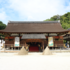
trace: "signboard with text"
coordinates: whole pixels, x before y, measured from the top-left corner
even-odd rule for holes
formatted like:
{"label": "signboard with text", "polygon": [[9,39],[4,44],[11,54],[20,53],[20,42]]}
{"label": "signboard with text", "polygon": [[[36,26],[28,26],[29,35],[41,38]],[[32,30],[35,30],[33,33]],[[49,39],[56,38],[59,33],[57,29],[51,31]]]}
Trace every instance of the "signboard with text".
{"label": "signboard with text", "polygon": [[20,38],[19,37],[15,37],[14,47],[15,45],[15,47],[19,47],[20,45]]}
{"label": "signboard with text", "polygon": [[54,46],[53,39],[53,37],[48,37],[48,46]]}

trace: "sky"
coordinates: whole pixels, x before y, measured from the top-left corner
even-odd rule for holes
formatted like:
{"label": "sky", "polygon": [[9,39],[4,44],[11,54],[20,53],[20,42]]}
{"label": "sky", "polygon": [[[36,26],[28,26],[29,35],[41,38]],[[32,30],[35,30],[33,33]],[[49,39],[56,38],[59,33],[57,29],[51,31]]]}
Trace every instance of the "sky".
{"label": "sky", "polygon": [[56,15],[62,15],[68,12],[70,12],[70,0],[0,0],[0,21],[1,21],[6,24],[10,21],[42,21],[46,19],[48,19],[53,16]]}

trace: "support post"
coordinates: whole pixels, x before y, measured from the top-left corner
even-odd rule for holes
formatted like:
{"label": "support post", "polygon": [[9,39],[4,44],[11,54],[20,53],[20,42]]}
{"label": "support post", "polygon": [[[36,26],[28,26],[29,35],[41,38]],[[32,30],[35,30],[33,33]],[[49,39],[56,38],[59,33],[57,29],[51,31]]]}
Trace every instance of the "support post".
{"label": "support post", "polygon": [[26,48],[26,41],[24,47]]}
{"label": "support post", "polygon": [[44,42],[42,42],[43,50],[44,52]]}

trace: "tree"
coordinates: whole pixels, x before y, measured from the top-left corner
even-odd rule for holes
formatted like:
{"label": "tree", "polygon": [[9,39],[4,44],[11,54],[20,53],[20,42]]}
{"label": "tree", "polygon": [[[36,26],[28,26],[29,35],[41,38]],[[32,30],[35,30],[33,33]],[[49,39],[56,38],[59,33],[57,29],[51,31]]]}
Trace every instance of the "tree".
{"label": "tree", "polygon": [[[0,23],[0,30],[2,30],[6,28],[6,24],[4,24],[1,20]],[[2,34],[0,34],[0,39],[2,35],[3,38],[5,36]]]}
{"label": "tree", "polygon": [[1,20],[0,23],[0,30],[2,30],[6,28],[6,24],[4,24]]}
{"label": "tree", "polygon": [[60,15],[56,15],[54,16],[49,19],[43,20],[46,21],[55,21],[60,20]]}
{"label": "tree", "polygon": [[61,16],[60,22],[61,22],[63,28],[66,29],[70,28],[70,12],[67,13]]}
{"label": "tree", "polygon": [[60,20],[60,22],[63,28],[66,29],[70,28],[70,12],[66,13],[64,15],[60,16],[61,15],[56,15],[52,17],[49,19],[43,20],[46,21],[55,21]]}

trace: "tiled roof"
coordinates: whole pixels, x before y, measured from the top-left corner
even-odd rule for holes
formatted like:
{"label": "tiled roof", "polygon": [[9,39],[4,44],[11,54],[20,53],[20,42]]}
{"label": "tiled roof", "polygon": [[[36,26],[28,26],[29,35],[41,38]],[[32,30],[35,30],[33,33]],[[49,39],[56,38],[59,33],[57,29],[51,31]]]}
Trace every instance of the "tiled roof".
{"label": "tiled roof", "polygon": [[18,33],[16,32],[21,33],[44,33],[47,32],[45,33],[54,32],[66,32],[68,30],[63,29],[60,22],[56,21],[27,21],[29,22],[25,21],[9,21],[7,27],[2,31],[5,32],[11,32],[16,33],[14,32]]}

